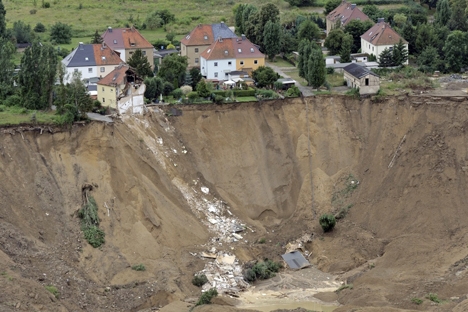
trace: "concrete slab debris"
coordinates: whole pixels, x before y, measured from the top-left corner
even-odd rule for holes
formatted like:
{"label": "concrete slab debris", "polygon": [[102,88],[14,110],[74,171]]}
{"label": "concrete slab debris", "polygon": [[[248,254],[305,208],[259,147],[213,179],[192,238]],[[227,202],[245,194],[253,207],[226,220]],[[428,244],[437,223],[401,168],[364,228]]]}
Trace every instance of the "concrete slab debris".
{"label": "concrete slab debris", "polygon": [[297,251],[292,251],[294,252],[287,253],[283,255],[281,256],[291,269],[301,269],[305,267],[307,267],[311,265],[304,257],[301,252]]}
{"label": "concrete slab debris", "polygon": [[217,257],[218,256],[214,253],[201,252],[203,253],[199,254],[202,256],[200,257],[207,258],[216,259]]}
{"label": "concrete slab debris", "polygon": [[206,194],[210,193],[209,192],[209,188],[205,187],[201,187],[201,191]]}

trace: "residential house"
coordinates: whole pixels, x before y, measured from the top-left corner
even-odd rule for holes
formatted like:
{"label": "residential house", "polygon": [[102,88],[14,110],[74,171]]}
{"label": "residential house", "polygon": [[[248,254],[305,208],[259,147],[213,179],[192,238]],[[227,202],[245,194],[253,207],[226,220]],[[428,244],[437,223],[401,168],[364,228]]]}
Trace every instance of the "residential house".
{"label": "residential house", "polygon": [[350,21],[355,19],[363,21],[370,20],[370,18],[364,13],[354,4],[349,3],[343,0],[341,4],[326,16],[326,32],[328,35],[330,31],[338,25],[342,27],[346,26]]}
{"label": "residential house", "polygon": [[[361,52],[363,53],[372,54],[376,56],[378,61],[381,53],[386,49],[392,50],[394,45],[399,43],[400,38],[405,45],[406,49],[408,49],[408,42],[403,38],[394,30],[391,27],[388,23],[384,22],[384,18],[379,18],[377,24],[376,24],[361,36]],[[408,64],[408,60],[407,60],[405,64]]]}
{"label": "residential house", "polygon": [[105,43],[99,44],[84,44],[80,42],[77,48],[74,50],[62,60],[62,64],[65,66],[67,77],[67,82],[71,81],[74,72],[80,72],[82,81],[89,81],[92,77],[96,80],[105,76],[111,72],[117,66],[122,62],[118,54],[108,47]]}
{"label": "residential house", "polygon": [[162,61],[162,59],[168,55],[174,54],[175,53],[179,53],[179,51],[175,49],[165,49],[159,50],[153,49],[153,57],[155,66],[161,65]]}
{"label": "residential house", "polygon": [[145,110],[144,94],[146,86],[144,84],[142,78],[137,75],[135,70],[125,63],[121,63],[119,66],[97,83],[97,98],[103,105],[117,110],[119,114],[126,113],[141,113]]}
{"label": "residential house", "polygon": [[347,86],[353,88],[359,88],[359,94],[375,94],[379,91],[380,87],[380,80],[379,76],[365,67],[354,63],[352,63],[344,67],[344,78],[347,83]]}
{"label": "residential house", "polygon": [[119,53],[121,58],[124,62],[128,62],[128,61],[134,52],[139,49],[142,50],[143,55],[147,57],[149,63],[154,70],[153,45],[144,38],[133,25],[131,28],[119,28],[113,29],[112,27],[108,27],[106,31],[102,36],[104,42],[112,49]]}
{"label": "residential house", "polygon": [[205,78],[213,80],[227,80],[232,71],[243,71],[249,73],[259,67],[265,65],[265,58],[264,54],[260,52],[257,46],[252,43],[243,35],[241,38],[236,38],[218,39],[213,43],[200,55],[201,61],[201,73]]}
{"label": "residential house", "polygon": [[223,22],[219,23],[213,24],[200,24],[196,27],[185,37],[181,41],[181,56],[187,56],[188,60],[188,67],[199,67],[201,54],[213,43],[220,38],[222,39],[233,38],[237,38],[237,35]]}

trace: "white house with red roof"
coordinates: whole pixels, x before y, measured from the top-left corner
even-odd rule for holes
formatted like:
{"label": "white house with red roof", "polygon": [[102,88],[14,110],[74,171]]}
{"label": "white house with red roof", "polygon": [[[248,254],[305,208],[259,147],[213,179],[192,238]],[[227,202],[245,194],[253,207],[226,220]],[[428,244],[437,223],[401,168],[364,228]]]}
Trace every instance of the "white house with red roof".
{"label": "white house with red roof", "polygon": [[[386,49],[392,50],[394,45],[399,43],[400,39],[405,45],[406,49],[408,49],[408,42],[397,33],[389,24],[385,22],[383,18],[379,18],[377,24],[376,24],[361,36],[361,52],[363,53],[372,54],[376,56],[378,61],[381,53]],[[408,60],[407,60],[405,64],[408,64]]]}
{"label": "white house with red roof", "polygon": [[326,32],[328,35],[330,31],[338,25],[342,27],[346,26],[350,21],[354,20],[358,20],[365,21],[371,19],[364,13],[354,4],[349,3],[343,0],[341,4],[326,16]]}
{"label": "white house with red roof", "polygon": [[215,80],[227,80],[231,71],[244,71],[249,73],[259,67],[265,65],[265,58],[264,54],[260,52],[257,46],[252,43],[243,35],[241,38],[228,38],[224,39],[220,38],[213,43],[200,55],[201,63],[201,73],[205,78]]}

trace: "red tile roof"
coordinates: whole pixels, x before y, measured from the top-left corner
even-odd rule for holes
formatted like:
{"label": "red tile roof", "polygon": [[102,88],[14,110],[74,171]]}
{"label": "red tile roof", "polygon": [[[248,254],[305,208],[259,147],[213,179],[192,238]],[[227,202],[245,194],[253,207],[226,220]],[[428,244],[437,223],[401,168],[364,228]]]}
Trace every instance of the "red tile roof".
{"label": "red tile roof", "polygon": [[185,45],[186,46],[209,45],[210,44],[214,41],[214,37],[213,32],[211,25],[207,24],[200,24],[192,30],[190,34],[189,34],[181,40],[181,43]]}
{"label": "red tile roof", "polygon": [[208,47],[200,56],[208,60],[232,59],[247,58],[263,58],[264,56],[254,44],[244,37],[240,38],[229,38],[217,40]]}
{"label": "red tile roof", "polygon": [[332,23],[336,23],[336,21],[340,20],[343,27],[352,20],[358,19],[363,21],[370,20],[368,16],[361,11],[355,4],[351,4],[344,1],[337,8],[328,14],[326,18],[332,22]]}
{"label": "red tile roof", "polygon": [[114,86],[121,85],[125,83],[126,71],[131,68],[130,67],[130,66],[122,62],[119,66],[103,78],[98,81],[97,84],[99,85]]}
{"label": "red tile roof", "polygon": [[96,66],[105,65],[119,65],[122,61],[117,53],[111,49],[104,43],[102,44],[93,44],[94,58],[95,58]]}
{"label": "red tile roof", "polygon": [[391,45],[398,44],[399,40],[401,39],[405,45],[406,44],[409,43],[403,38],[394,30],[391,27],[388,23],[380,22],[376,24],[360,37],[375,46],[386,45]]}
{"label": "red tile roof", "polygon": [[130,28],[118,28],[114,29],[109,27],[102,36],[103,39],[106,44],[113,49],[140,49],[153,48],[152,44],[145,39],[138,31],[134,26]]}

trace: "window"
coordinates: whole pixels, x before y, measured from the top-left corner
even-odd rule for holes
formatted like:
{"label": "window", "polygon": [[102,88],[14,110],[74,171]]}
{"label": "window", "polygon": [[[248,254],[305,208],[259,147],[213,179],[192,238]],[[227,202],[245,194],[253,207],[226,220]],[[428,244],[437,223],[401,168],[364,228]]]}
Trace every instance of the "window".
{"label": "window", "polygon": [[240,65],[244,65],[244,61],[240,61]]}
{"label": "window", "polygon": [[204,40],[208,40],[208,36],[206,34],[204,37]]}
{"label": "window", "polygon": [[368,86],[369,84],[369,80],[367,77],[365,80],[365,85]]}
{"label": "window", "polygon": [[113,40],[113,43],[116,44],[117,44],[117,40]]}
{"label": "window", "polygon": [[102,102],[104,103],[105,102],[105,98],[102,98]]}
{"label": "window", "polygon": [[74,72],[78,72],[78,68],[77,70],[75,67]]}
{"label": "window", "polygon": [[254,64],[258,64],[258,60],[254,60]]}
{"label": "window", "polygon": [[228,65],[232,65],[232,62],[230,61],[229,60]]}
{"label": "window", "polygon": [[242,51],[239,47],[238,52],[241,53],[242,53]]}
{"label": "window", "polygon": [[105,72],[105,67],[101,67],[100,70],[100,72]]}
{"label": "window", "polygon": [[142,53],[145,57],[146,55],[146,51],[142,51]]}
{"label": "window", "polygon": [[88,73],[92,73],[93,71],[93,69],[92,68],[88,68]]}
{"label": "window", "polygon": [[128,53],[130,54],[131,55],[135,52],[132,51]]}
{"label": "window", "polygon": [[218,72],[215,72],[214,75],[214,77],[218,77]]}
{"label": "window", "polygon": [[214,65],[215,67],[218,66],[218,62],[214,62]]}
{"label": "window", "polygon": [[113,89],[110,89],[111,92],[113,92]]}
{"label": "window", "polygon": [[374,47],[372,47],[372,51],[374,51]]}
{"label": "window", "polygon": [[250,48],[250,50],[253,54],[254,51],[254,48]]}
{"label": "window", "polygon": [[102,91],[104,91],[104,87],[102,87]]}
{"label": "window", "polygon": [[198,53],[199,52],[199,48],[195,48],[195,53]]}
{"label": "window", "polygon": [[199,63],[199,58],[195,58],[195,63]]}

